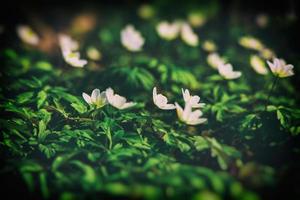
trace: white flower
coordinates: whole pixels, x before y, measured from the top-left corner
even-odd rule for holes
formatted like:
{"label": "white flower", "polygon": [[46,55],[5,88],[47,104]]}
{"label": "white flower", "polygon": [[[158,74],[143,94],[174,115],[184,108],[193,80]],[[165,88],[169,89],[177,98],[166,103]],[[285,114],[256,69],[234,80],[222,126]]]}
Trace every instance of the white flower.
{"label": "white flower", "polygon": [[26,43],[34,46],[38,45],[38,44],[40,40],[38,36],[38,35],[31,29],[32,28],[26,25],[19,25],[17,28],[17,33],[19,37],[22,41]]}
{"label": "white flower", "polygon": [[76,50],[78,50],[79,46],[78,42],[74,41],[70,36],[64,34],[60,34],[58,40],[59,40],[59,44],[63,55],[64,60],[70,65],[74,67],[80,67],[80,68],[87,64],[87,61],[83,59],[80,59],[80,53]]}
{"label": "white flower", "polygon": [[86,93],[82,93],[82,95],[84,99],[87,103],[91,105],[95,105],[98,108],[100,108],[107,104],[106,92],[104,91],[100,93],[100,90],[98,89],[94,89],[92,92],[91,96],[90,96],[87,94]]}
{"label": "white flower", "polygon": [[200,99],[201,98],[197,95],[190,95],[190,93],[188,89],[182,89],[182,93],[185,103],[190,105],[193,108],[203,108],[205,105],[205,103],[199,103]]}
{"label": "white flower", "polygon": [[60,47],[62,51],[77,51],[79,49],[79,45],[77,41],[74,40],[69,36],[65,34],[59,34],[58,39]]}
{"label": "white flower", "polygon": [[281,78],[288,77],[294,75],[294,74],[293,70],[294,66],[290,64],[287,65],[285,61],[282,59],[274,58],[273,61],[273,63],[268,61],[267,62],[271,70],[274,75],[279,77]]}
{"label": "white flower", "polygon": [[66,62],[70,65],[74,67],[78,67],[80,68],[85,67],[83,66],[87,64],[87,60],[81,59],[80,58],[80,53],[78,52],[73,52],[66,50],[64,51],[63,52],[63,57],[65,61]]}
{"label": "white flower", "polygon": [[118,109],[125,109],[133,106],[137,103],[131,102],[125,102],[127,101],[126,98],[117,94],[114,94],[114,93],[113,89],[109,88],[107,89],[106,90],[106,96],[108,103]]}
{"label": "white flower", "polygon": [[193,47],[197,46],[199,42],[198,36],[194,33],[191,27],[188,23],[183,23],[183,24],[181,28],[181,37],[184,42],[189,45]]}
{"label": "white flower", "polygon": [[207,121],[207,119],[206,118],[202,118],[200,117],[204,114],[199,109],[194,111],[192,111],[192,107],[188,104],[186,104],[184,110],[176,101],[175,104],[178,117],[181,121],[189,125],[196,125],[201,124]]}
{"label": "white flower", "polygon": [[156,106],[161,109],[166,110],[170,110],[175,109],[175,105],[173,104],[168,104],[167,96],[166,98],[165,96],[161,94],[157,94],[157,90],[155,86],[153,89],[153,101]]}
{"label": "white flower", "polygon": [[202,46],[203,49],[208,52],[212,52],[217,50],[217,46],[216,45],[213,41],[209,40],[208,40],[204,41],[204,42]]}
{"label": "white flower", "polygon": [[172,40],[176,38],[180,32],[181,24],[180,22],[176,22],[170,23],[166,21],[162,21],[156,26],[156,30],[159,36],[164,39],[168,40]]}
{"label": "white flower", "polygon": [[265,65],[265,63],[259,56],[255,55],[251,55],[250,60],[250,64],[255,71],[259,74],[264,75],[268,74],[268,71]]}
{"label": "white flower", "polygon": [[210,53],[207,57],[207,63],[212,67],[215,69],[217,69],[219,65],[221,65],[225,64],[225,60],[221,57],[220,57],[218,53]]}
{"label": "white flower", "polygon": [[141,34],[136,30],[135,29],[132,25],[127,25],[121,32],[121,41],[122,45],[130,51],[137,52],[135,51],[140,51],[145,41]]}
{"label": "white flower", "polygon": [[233,68],[231,64],[221,64],[223,65],[219,65],[218,68],[219,73],[223,78],[228,79],[234,79],[238,78],[243,74],[239,71],[233,71]]}
{"label": "white flower", "polygon": [[87,52],[86,52],[89,59],[96,61],[100,60],[102,58],[102,54],[101,53],[97,48],[93,47],[89,47],[87,50]]}
{"label": "white flower", "polygon": [[257,39],[253,37],[249,36],[244,36],[239,39],[239,44],[244,47],[246,48],[260,51],[261,50],[264,48],[264,45]]}

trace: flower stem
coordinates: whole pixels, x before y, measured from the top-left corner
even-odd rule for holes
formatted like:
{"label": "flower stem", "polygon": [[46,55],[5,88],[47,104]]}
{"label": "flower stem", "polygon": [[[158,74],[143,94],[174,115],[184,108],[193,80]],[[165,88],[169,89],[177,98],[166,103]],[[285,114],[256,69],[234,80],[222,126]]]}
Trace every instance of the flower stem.
{"label": "flower stem", "polygon": [[268,93],[268,94],[265,106],[265,111],[267,111],[267,107],[269,103],[269,100],[276,85],[278,81],[279,77],[277,76],[276,76]]}

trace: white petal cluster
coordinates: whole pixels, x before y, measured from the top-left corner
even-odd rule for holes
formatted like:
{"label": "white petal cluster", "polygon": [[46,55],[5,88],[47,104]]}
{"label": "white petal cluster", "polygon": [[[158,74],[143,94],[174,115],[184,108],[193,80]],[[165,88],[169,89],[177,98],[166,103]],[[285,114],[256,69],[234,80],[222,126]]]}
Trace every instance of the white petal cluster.
{"label": "white petal cluster", "polygon": [[229,80],[232,79],[236,79],[238,78],[243,74],[239,71],[233,71],[233,69],[232,65],[228,63],[229,64],[223,64],[218,66],[218,70],[220,75],[224,78]]}
{"label": "white petal cluster", "polygon": [[194,32],[191,27],[188,23],[184,23],[182,24],[181,33],[181,37],[184,42],[190,46],[194,47],[197,46],[198,46],[199,40],[198,36]]}
{"label": "white petal cluster", "polygon": [[156,26],[156,30],[159,36],[164,39],[167,40],[174,40],[179,34],[181,26],[181,24],[180,22],[176,22],[170,23],[166,21],[162,21]]}
{"label": "white petal cluster", "polygon": [[70,36],[64,34],[60,34],[58,40],[59,40],[59,44],[63,55],[64,60],[70,65],[74,67],[78,67],[80,68],[85,67],[83,66],[87,64],[87,61],[83,59],[80,59],[80,54],[78,51],[79,46],[78,42],[74,41]]}
{"label": "white petal cluster", "polygon": [[[169,110],[176,109],[179,120],[189,125],[197,125],[203,123],[208,120],[205,118],[200,118],[203,114],[201,110],[199,108],[203,108],[205,105],[204,103],[200,103],[200,97],[196,95],[190,95],[190,93],[188,89],[182,89],[182,93],[185,104],[184,110],[176,101],[175,104],[170,104],[165,96],[161,94],[157,94],[157,90],[155,86],[153,89],[153,101],[155,105],[159,108],[163,110]],[[199,109],[197,109],[193,111],[193,108],[197,108]]]}
{"label": "white petal cluster", "polygon": [[23,42],[33,46],[39,45],[38,44],[40,40],[39,36],[34,32],[30,26],[24,25],[19,25],[17,28],[17,33],[19,37]]}
{"label": "white petal cluster", "polygon": [[161,94],[157,94],[157,89],[155,86],[153,89],[153,101],[155,105],[159,108],[163,110],[170,110],[175,109],[175,105],[173,104],[169,104],[166,96],[165,96]]}
{"label": "white petal cluster", "polygon": [[172,40],[176,39],[179,35],[180,34],[182,40],[188,45],[194,47],[198,46],[199,42],[199,39],[196,33],[195,34],[191,26],[186,22],[183,22],[178,20],[172,23],[165,21],[160,22],[156,27],[156,30],[158,34],[162,39],[169,40],[169,41]]}
{"label": "white petal cluster", "polygon": [[200,97],[197,95],[190,95],[190,93],[188,89],[182,89],[182,93],[185,103],[190,105],[193,108],[203,108],[205,105],[205,103],[200,103]]}
{"label": "white petal cluster", "polygon": [[134,52],[136,52],[141,50],[143,45],[144,45],[145,40],[142,36],[140,32],[135,29],[133,25],[127,25],[121,32],[121,42],[124,47],[128,50]]}
{"label": "white petal cluster", "polygon": [[193,111],[191,106],[189,104],[185,104],[184,110],[176,101],[175,103],[176,109],[178,117],[181,121],[189,125],[196,125],[201,124],[207,121],[207,119],[205,118],[201,118],[203,114],[201,110],[198,109],[198,110]]}
{"label": "white petal cluster", "polygon": [[128,108],[129,108],[135,105],[137,103],[131,102],[127,102],[127,99],[124,97],[117,94],[114,94],[114,93],[113,89],[109,88],[107,89],[106,90],[106,97],[109,104],[118,109],[122,110]]}
{"label": "white petal cluster", "polygon": [[92,92],[91,96],[87,95],[89,94],[83,93],[82,94],[82,95],[84,99],[87,103],[91,105],[95,105],[97,107],[95,108],[100,108],[107,104],[106,92],[105,91],[101,92],[100,91],[99,89],[94,89]]}
{"label": "white petal cluster", "polygon": [[251,36],[244,36],[239,39],[239,44],[244,47],[250,49],[261,51],[264,47],[264,45],[257,39]]}
{"label": "white petal cluster", "polygon": [[90,60],[92,60],[96,61],[101,60],[102,56],[101,52],[96,48],[91,46],[91,47],[88,48],[86,52],[87,55]]}
{"label": "white petal cluster", "polygon": [[205,40],[203,43],[202,47],[205,51],[209,52],[213,52],[217,50],[217,46],[216,45],[213,41],[209,40]]}
{"label": "white petal cluster", "polygon": [[225,60],[221,57],[220,56],[218,53],[210,53],[207,57],[207,62],[212,68],[217,69],[218,69],[219,64],[220,65],[224,65],[225,64]]}
{"label": "white petal cluster", "polygon": [[281,78],[288,77],[294,75],[294,74],[293,70],[294,66],[290,64],[286,64],[286,63],[283,59],[275,58],[273,59],[273,63],[269,61],[267,61],[268,64],[271,70],[274,75]]}
{"label": "white petal cluster", "polygon": [[121,110],[134,106],[137,103],[131,102],[127,102],[126,98],[117,94],[114,94],[114,93],[113,89],[109,88],[107,88],[106,91],[100,92],[100,90],[98,89],[94,89],[91,96],[85,93],[82,94],[83,97],[86,102],[91,105],[95,105],[97,107],[95,108],[100,108],[104,106],[108,103],[114,107]]}
{"label": "white petal cluster", "polygon": [[255,71],[259,74],[264,75],[268,74],[268,69],[266,67],[265,63],[259,56],[255,55],[251,55],[250,60],[250,64]]}

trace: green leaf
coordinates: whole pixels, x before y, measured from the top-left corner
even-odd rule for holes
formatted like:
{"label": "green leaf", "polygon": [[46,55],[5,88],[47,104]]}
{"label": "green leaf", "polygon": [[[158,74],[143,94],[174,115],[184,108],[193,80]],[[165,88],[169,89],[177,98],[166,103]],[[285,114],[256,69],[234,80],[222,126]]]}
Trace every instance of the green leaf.
{"label": "green leaf", "polygon": [[21,94],[16,97],[16,101],[20,104],[27,103],[33,100],[34,92],[28,91],[30,92],[25,92]]}
{"label": "green leaf", "polygon": [[74,102],[72,103],[71,104],[71,105],[75,110],[81,114],[87,112],[87,108],[84,104],[80,102],[75,102],[77,103]]}
{"label": "green leaf", "polygon": [[37,107],[40,108],[43,106],[47,98],[47,94],[46,91],[43,90],[41,91],[37,94]]}

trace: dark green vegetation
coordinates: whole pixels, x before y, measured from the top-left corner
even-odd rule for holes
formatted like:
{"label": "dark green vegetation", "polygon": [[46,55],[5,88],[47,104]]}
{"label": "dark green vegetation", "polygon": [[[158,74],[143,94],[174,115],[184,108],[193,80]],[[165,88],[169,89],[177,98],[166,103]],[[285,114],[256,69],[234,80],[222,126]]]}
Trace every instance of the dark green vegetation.
{"label": "dark green vegetation", "polygon": [[[271,24],[265,29],[261,30],[254,24],[228,20],[224,24],[217,16],[217,6],[213,4],[205,7],[208,23],[204,26],[195,30],[200,39],[200,44],[205,39],[213,39],[219,48],[218,52],[243,73],[242,78],[230,81],[224,80],[206,62],[207,53],[202,50],[201,46],[194,48],[188,46],[179,39],[169,42],[162,40],[155,31],[155,24],[164,18],[163,10],[157,9],[157,15],[148,22],[138,18],[134,12],[110,14],[102,14],[103,23],[87,37],[82,49],[92,44],[101,50],[103,58],[100,62],[101,67],[95,68],[89,65],[82,69],[77,69],[63,64],[61,54],[54,58],[33,49],[23,48],[20,41],[16,48],[7,47],[1,51],[1,127],[1,157],[4,162],[1,166],[1,181],[9,186],[13,185],[14,191],[24,191],[30,197],[61,199],[99,198],[104,196],[110,198],[122,196],[132,199],[162,199],[171,198],[210,199],[214,200],[225,199],[267,199],[282,195],[294,195],[293,187],[296,182],[299,169],[299,143],[300,123],[299,94],[297,90],[300,59],[283,44],[288,44],[288,34],[284,39],[282,35],[293,23],[271,18]],[[295,66],[295,76],[279,80],[271,98],[267,102],[268,91],[274,78],[270,72],[267,76],[258,75],[250,66],[249,57],[253,52],[238,45],[238,38],[248,34],[254,35]],[[195,94],[199,95],[206,106],[203,111],[208,123],[195,126],[188,126],[178,121],[175,111],[163,111],[154,106],[152,100],[152,89],[156,85],[172,102],[176,101],[182,104],[181,88],[188,88]],[[118,93],[138,103],[136,107],[120,111],[108,105],[98,110],[92,109],[81,97],[82,92],[90,93],[96,87],[102,91],[111,86]],[[146,40],[143,51],[138,53],[130,53],[120,45],[120,30],[134,17],[134,24]],[[285,184],[289,184],[287,190]]]}

